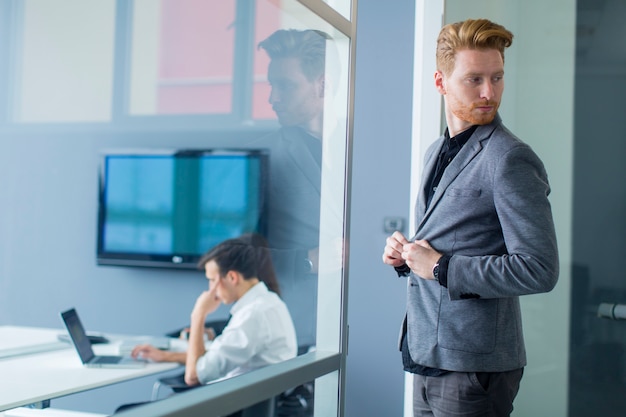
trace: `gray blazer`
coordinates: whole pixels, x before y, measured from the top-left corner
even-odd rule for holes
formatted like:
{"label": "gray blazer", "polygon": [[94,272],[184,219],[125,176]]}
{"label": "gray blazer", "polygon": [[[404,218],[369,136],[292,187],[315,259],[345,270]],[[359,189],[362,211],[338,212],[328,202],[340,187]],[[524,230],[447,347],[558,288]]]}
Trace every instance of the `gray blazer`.
{"label": "gray blazer", "polygon": [[548,195],[550,190],[544,165],[532,150],[502,125],[501,118],[497,116],[491,124],[478,127],[446,170],[427,209],[423,187],[428,175],[432,170],[444,140],[440,137],[427,151],[421,188],[416,207],[417,232],[414,239],[426,239],[438,251],[452,256],[448,267],[448,289],[433,280],[424,280],[411,273],[408,278],[407,311],[403,325],[412,359],[420,365],[460,372],[500,372],[520,368],[526,365],[519,296],[550,291],[556,284],[558,276],[558,256],[555,232]]}

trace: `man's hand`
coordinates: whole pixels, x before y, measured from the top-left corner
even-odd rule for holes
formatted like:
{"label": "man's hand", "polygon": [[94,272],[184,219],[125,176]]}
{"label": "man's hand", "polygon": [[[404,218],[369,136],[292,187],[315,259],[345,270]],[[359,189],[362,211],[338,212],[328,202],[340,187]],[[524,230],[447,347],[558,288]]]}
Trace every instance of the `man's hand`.
{"label": "man's hand", "polygon": [[404,261],[415,274],[422,278],[431,280],[434,279],[433,270],[434,266],[442,255],[442,254],[434,250],[426,240],[418,240],[414,242],[408,242],[403,245],[401,256]]}
{"label": "man's hand", "polygon": [[403,246],[409,243],[405,236],[397,230],[391,236],[386,239],[386,246],[385,246],[382,258],[383,262],[394,267],[399,267],[405,264],[405,260],[402,256],[404,250]]}
{"label": "man's hand", "polygon": [[219,307],[221,300],[217,296],[217,289],[221,284],[221,278],[207,291],[202,292],[196,301],[191,314],[192,320],[194,319],[204,321],[207,315],[215,311]]}
{"label": "man's hand", "polygon": [[143,344],[134,347],[131,353],[131,357],[135,358],[146,359],[151,360],[155,362],[161,362],[168,361],[168,353],[153,346],[148,344]]}
{"label": "man's hand", "polygon": [[204,342],[205,322],[206,316],[216,310],[219,306],[221,301],[217,294],[217,290],[222,284],[222,278],[211,284],[208,291],[204,291],[197,299],[191,314],[191,319],[190,328],[188,349],[186,357],[185,380],[186,384],[192,386],[200,383],[196,368],[196,364],[199,358],[206,353]]}

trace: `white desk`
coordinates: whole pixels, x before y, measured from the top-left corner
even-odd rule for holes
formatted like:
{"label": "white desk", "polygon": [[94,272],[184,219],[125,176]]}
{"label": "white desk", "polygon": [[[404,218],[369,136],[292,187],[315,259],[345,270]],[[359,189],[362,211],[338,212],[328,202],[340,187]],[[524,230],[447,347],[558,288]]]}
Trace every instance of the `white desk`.
{"label": "white desk", "polygon": [[[180,367],[175,363],[150,363],[143,368],[131,369],[99,369],[87,368],[83,366],[74,347],[67,343],[67,348],[5,357],[0,359],[0,411],[44,401],[50,399],[166,371]],[[23,345],[27,347],[38,344],[55,343],[57,336],[63,329],[21,328],[25,337]],[[16,326],[0,326],[0,354],[3,349],[16,349],[15,341],[8,342],[7,336],[15,334]],[[117,354],[115,345],[94,345],[95,354]]]}
{"label": "white desk", "polygon": [[26,354],[50,351],[67,348],[69,345],[58,340],[57,335],[63,331],[57,330],[30,327],[8,326],[0,326],[0,359],[15,356],[21,356]]}
{"label": "white desk", "polygon": [[14,409],[4,411],[0,411],[0,417],[109,417],[105,414],[87,413],[70,410],[54,409],[50,408],[42,409],[34,409],[23,407],[19,407]]}

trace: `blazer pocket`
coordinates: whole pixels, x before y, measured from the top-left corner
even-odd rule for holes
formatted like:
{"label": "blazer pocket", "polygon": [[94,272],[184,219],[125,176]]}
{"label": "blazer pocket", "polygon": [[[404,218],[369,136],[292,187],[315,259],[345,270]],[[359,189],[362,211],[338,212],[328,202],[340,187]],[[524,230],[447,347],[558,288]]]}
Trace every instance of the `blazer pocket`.
{"label": "blazer pocket", "polygon": [[446,194],[451,197],[470,197],[475,198],[480,196],[481,194],[481,190],[479,189],[457,188],[449,188]]}
{"label": "blazer pocket", "polygon": [[438,333],[438,343],[443,348],[477,354],[485,354],[493,352],[496,342],[496,326],[498,310],[498,299],[472,299],[470,300],[447,300],[442,302]]}

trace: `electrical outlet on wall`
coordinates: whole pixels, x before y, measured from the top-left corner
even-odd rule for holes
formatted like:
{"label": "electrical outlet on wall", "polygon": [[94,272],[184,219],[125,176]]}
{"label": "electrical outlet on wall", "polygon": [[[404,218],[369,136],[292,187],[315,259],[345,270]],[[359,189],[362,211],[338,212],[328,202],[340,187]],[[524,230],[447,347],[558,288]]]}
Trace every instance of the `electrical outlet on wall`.
{"label": "electrical outlet on wall", "polygon": [[404,233],[405,223],[405,219],[401,217],[388,216],[384,218],[384,224],[383,228],[385,232],[390,234],[397,231]]}

